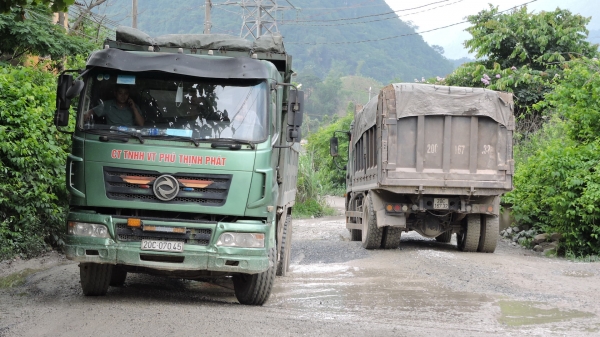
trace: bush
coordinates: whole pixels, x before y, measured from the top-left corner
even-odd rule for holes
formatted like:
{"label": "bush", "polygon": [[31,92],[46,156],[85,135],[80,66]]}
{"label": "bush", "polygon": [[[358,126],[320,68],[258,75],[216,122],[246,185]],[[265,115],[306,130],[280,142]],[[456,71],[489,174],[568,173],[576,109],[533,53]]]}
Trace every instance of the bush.
{"label": "bush", "polygon": [[7,258],[17,254],[27,257],[34,256],[47,248],[48,245],[59,246],[64,226],[64,217],[68,199],[64,183],[66,152],[70,145],[69,136],[58,133],[52,124],[55,98],[56,84],[55,75],[42,69],[6,66],[0,66],[0,259]]}
{"label": "bush", "polygon": [[316,176],[315,167],[313,158],[310,154],[302,153],[299,159],[299,164],[296,199],[296,202],[293,208],[293,213],[295,217],[311,217],[309,216],[320,217],[326,215],[332,215],[336,212],[327,205],[323,197],[323,188]]}
{"label": "bush", "polygon": [[600,65],[597,60],[582,59],[565,66],[564,78],[555,84],[553,91],[545,96],[545,100],[536,106],[541,109],[554,110],[555,115],[551,122],[533,138],[539,148],[535,151],[530,147],[515,153],[523,161],[517,164],[514,180],[515,190],[505,196],[505,202],[511,203],[516,221],[533,226],[543,232],[557,232],[563,235],[560,251],[568,256],[587,256],[600,255],[600,123],[596,122],[600,119]]}

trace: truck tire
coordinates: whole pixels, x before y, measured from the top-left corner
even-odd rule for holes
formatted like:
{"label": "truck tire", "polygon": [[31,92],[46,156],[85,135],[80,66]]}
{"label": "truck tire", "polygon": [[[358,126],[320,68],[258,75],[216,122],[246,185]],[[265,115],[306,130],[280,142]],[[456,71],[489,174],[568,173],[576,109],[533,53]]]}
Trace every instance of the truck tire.
{"label": "truck tire", "polygon": [[113,265],[108,264],[86,263],[80,263],[80,280],[84,296],[102,296],[106,295],[111,277]]}
{"label": "truck tire", "polygon": [[373,208],[371,197],[368,195],[364,198],[363,207],[363,215],[362,246],[366,249],[377,249],[381,247],[382,242],[383,230],[385,228],[378,228],[377,225],[375,212]]}
{"label": "truck tire", "polygon": [[277,264],[276,276],[285,276],[289,270],[290,257],[291,251],[292,222],[291,215],[288,214],[284,223],[280,250],[279,255],[279,260]]}
{"label": "truck tire", "polygon": [[461,236],[460,240],[456,240],[459,242],[458,248],[463,251],[468,252],[476,252],[479,244],[480,231],[481,225],[481,218],[480,214],[468,214],[466,220],[466,226],[461,234],[458,234]]}
{"label": "truck tire", "polygon": [[389,227],[389,226],[384,228],[382,240],[382,245],[381,245],[383,249],[397,249],[400,245],[402,230],[402,228],[394,227]]}
{"label": "truck tire", "polygon": [[125,282],[127,275],[127,271],[126,271],[119,266],[117,265],[118,266],[114,266],[112,272],[109,284],[110,286],[117,287],[123,286]]}
{"label": "truck tire", "polygon": [[362,241],[362,230],[356,229],[352,229],[350,230],[351,234],[351,241]]}
{"label": "truck tire", "polygon": [[435,238],[437,242],[445,243],[449,243],[451,242],[452,232],[451,230],[448,231],[441,234],[436,237]]}
{"label": "truck tire", "polygon": [[494,215],[482,215],[481,217],[483,221],[481,221],[481,233],[478,247],[477,251],[487,253],[494,253],[496,248],[499,235],[499,217]]}
{"label": "truck tire", "polygon": [[240,304],[251,305],[263,305],[269,298],[273,285],[275,277],[276,259],[276,249],[272,248],[269,252],[270,267],[264,272],[257,274],[238,274],[233,276],[233,282],[235,295]]}

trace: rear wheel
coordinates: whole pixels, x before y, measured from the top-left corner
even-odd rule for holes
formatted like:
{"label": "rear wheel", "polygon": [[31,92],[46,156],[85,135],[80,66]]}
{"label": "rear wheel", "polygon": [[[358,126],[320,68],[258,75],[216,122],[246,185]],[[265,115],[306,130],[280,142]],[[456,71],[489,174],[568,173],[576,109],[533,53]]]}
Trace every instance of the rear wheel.
{"label": "rear wheel", "polygon": [[377,225],[375,212],[373,208],[371,197],[368,195],[364,198],[363,207],[363,214],[362,221],[363,225],[362,236],[362,246],[366,249],[377,249],[381,247],[383,232],[383,228],[378,228]]}
{"label": "rear wheel", "polygon": [[494,215],[482,215],[481,217],[483,221],[481,221],[481,233],[478,247],[477,251],[487,253],[493,253],[496,248],[499,235],[499,217]]}
{"label": "rear wheel", "polygon": [[437,242],[446,243],[450,243],[451,241],[452,234],[452,230],[447,231],[439,235],[435,238]]}
{"label": "rear wheel", "polygon": [[459,244],[458,248],[463,251],[468,252],[476,252],[479,244],[480,231],[481,225],[481,218],[480,214],[469,214],[466,219],[466,225],[463,229],[462,234],[458,234],[462,237],[458,240]]}
{"label": "rear wheel", "polygon": [[283,230],[280,250],[279,255],[279,260],[277,264],[277,269],[276,276],[285,276],[289,270],[290,257],[291,251],[292,222],[291,215],[287,215],[283,226]]}
{"label": "rear wheel", "polygon": [[389,226],[384,228],[384,230],[382,240],[382,245],[381,245],[383,249],[397,249],[399,246],[401,240],[402,228],[394,227],[389,227]]}
{"label": "rear wheel", "polygon": [[113,265],[108,264],[86,263],[80,263],[80,280],[84,296],[104,296],[108,289],[112,271]]}
{"label": "rear wheel", "polygon": [[362,241],[362,230],[358,229],[352,229],[350,230],[351,234],[351,241]]}
{"label": "rear wheel", "polygon": [[110,286],[117,287],[123,286],[125,282],[127,275],[127,271],[126,271],[117,265],[118,266],[114,266],[112,272],[109,284]]}
{"label": "rear wheel", "polygon": [[233,280],[234,290],[236,297],[241,304],[250,305],[263,305],[269,298],[273,285],[275,276],[276,254],[276,249],[272,248],[269,252],[270,267],[264,272],[257,274],[239,274],[233,276]]}

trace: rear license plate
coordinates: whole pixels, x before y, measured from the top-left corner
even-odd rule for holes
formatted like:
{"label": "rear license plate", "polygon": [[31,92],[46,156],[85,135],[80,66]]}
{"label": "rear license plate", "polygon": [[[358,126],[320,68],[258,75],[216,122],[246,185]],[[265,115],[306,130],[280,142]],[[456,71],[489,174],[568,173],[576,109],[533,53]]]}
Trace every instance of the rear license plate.
{"label": "rear license plate", "polygon": [[152,240],[141,240],[141,249],[144,250],[162,251],[167,252],[183,252],[183,242],[170,241]]}
{"label": "rear license plate", "polygon": [[433,208],[436,209],[448,209],[449,207],[449,203],[448,198],[434,198],[434,203]]}

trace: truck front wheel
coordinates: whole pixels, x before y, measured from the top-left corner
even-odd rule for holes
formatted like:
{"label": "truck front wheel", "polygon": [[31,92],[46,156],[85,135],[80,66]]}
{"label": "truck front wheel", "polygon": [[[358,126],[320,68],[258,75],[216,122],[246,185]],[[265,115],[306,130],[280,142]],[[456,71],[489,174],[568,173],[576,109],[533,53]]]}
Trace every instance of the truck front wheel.
{"label": "truck front wheel", "polygon": [[113,265],[108,264],[86,263],[80,263],[80,280],[84,296],[105,296],[108,289],[112,273]]}
{"label": "truck front wheel", "polygon": [[257,274],[239,274],[233,276],[233,280],[234,290],[236,297],[241,304],[250,305],[263,305],[269,297],[272,289],[275,277],[276,259],[276,249],[272,248],[269,252],[269,257],[270,265],[269,269],[264,272]]}
{"label": "truck front wheel", "polygon": [[115,287],[119,287],[124,285],[127,275],[127,271],[117,265],[113,267],[113,268],[109,285]]}
{"label": "truck front wheel", "polygon": [[368,195],[364,198],[363,207],[363,213],[362,222],[363,226],[362,235],[362,246],[366,249],[377,249],[381,247],[382,242],[383,230],[385,228],[378,228],[377,225],[375,212],[373,208],[371,197]]}

